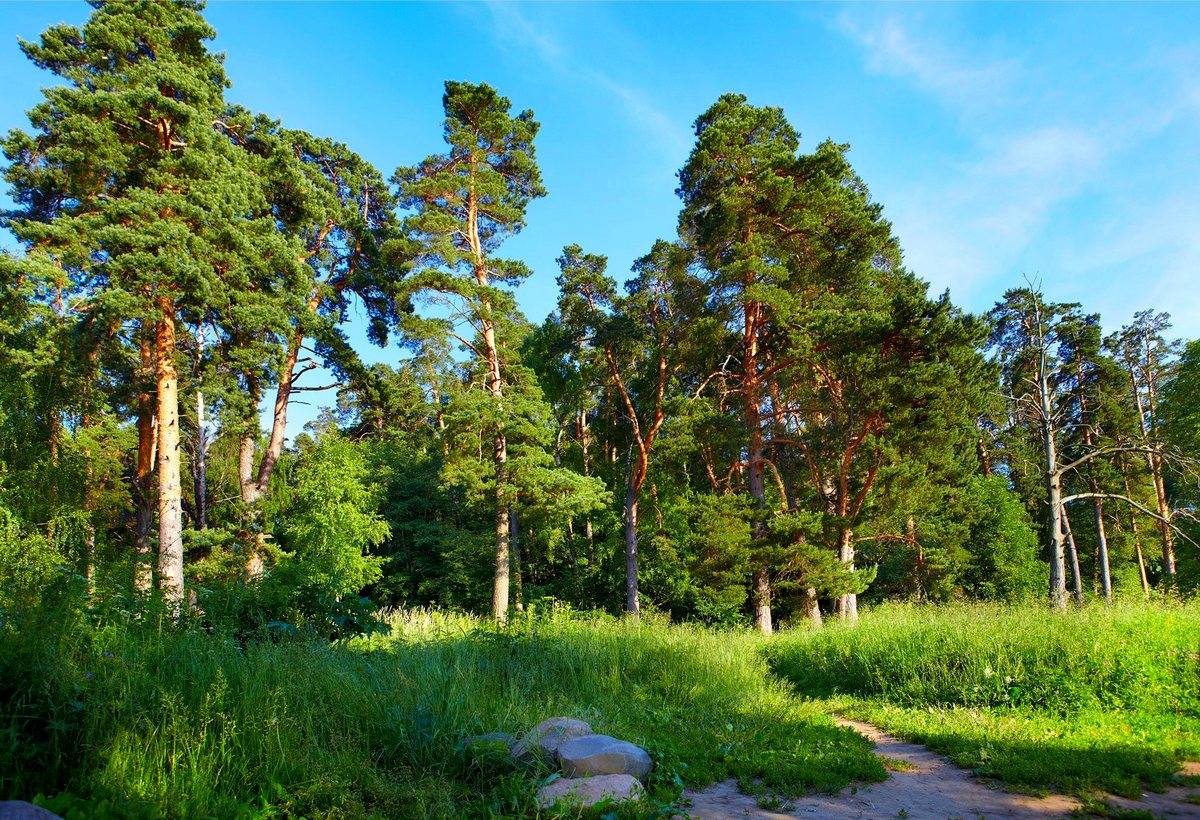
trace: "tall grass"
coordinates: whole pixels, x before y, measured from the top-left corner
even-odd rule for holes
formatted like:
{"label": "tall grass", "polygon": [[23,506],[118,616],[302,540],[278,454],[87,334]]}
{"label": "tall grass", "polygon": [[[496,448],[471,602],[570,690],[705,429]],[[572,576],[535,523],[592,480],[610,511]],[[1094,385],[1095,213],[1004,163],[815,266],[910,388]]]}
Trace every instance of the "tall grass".
{"label": "tall grass", "polygon": [[1133,709],[1200,718],[1200,608],[1195,605],[1097,606],[1058,615],[1041,606],[1004,606],[973,604],[953,606],[888,605],[868,612],[856,627],[839,626],[819,631],[793,633],[772,645],[770,652],[774,668],[803,691],[877,696],[899,705],[1026,706],[1063,715],[1086,709]]}
{"label": "tall grass", "polygon": [[587,719],[596,729],[644,744],[658,764],[650,785],[656,801],[670,803],[684,784],[702,785],[728,776],[759,780],[781,793],[838,788],[853,779],[882,779],[884,771],[866,743],[770,678],[758,648],[762,641],[749,633],[579,617],[552,612],[524,617],[505,630],[462,615],[426,612],[396,617],[390,635],[336,644],[297,641],[241,644],[223,636],[153,624],[96,626],[80,620],[0,633],[0,798],[51,797],[51,807],[88,816],[269,817],[435,817],[531,815],[539,772],[471,760],[458,747],[464,736],[492,731],[521,732],[547,716],[566,715]]}
{"label": "tall grass", "polygon": [[770,666],[804,695],[826,699],[826,705],[877,723],[907,739],[925,743],[966,765],[1020,786],[1085,791],[1100,789],[1136,797],[1144,786],[1158,788],[1170,782],[1182,759],[1200,759],[1200,606],[1168,603],[1151,605],[1095,606],[1056,615],[1042,606],[884,606],[866,613],[856,627],[838,625],[819,631],[790,633],[768,647]]}

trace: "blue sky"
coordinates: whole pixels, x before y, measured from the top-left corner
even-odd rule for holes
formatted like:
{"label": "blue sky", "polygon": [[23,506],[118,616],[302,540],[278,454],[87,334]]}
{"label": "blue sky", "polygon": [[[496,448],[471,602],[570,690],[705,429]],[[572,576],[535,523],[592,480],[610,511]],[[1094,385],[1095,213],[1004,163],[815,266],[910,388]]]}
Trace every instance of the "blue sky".
{"label": "blue sky", "polygon": [[[1080,302],[1114,330],[1142,308],[1168,310],[1181,338],[1200,334],[1200,4],[732,4],[714,3],[528,4],[250,3],[214,2],[207,8],[233,83],[229,98],[300,128],[344,141],[386,173],[442,149],[440,94],[445,79],[487,81],[542,121],[537,153],[549,195],[530,206],[528,230],[507,245],[506,254],[526,260],[536,273],[520,290],[519,301],[531,319],[542,320],[556,299],[554,259],[568,242],[607,256],[617,278],[659,237],[673,237],[678,209],[674,177],[690,149],[692,121],[724,91],[741,91],[757,104],[781,106],[802,135],[804,151],[828,137],[852,144],[850,158],[895,226],[911,269],[970,311],[983,311],[1026,275],[1039,278],[1050,299]],[[14,38],[34,38],[51,22],[83,22],[90,8],[81,3],[0,3],[0,129],[20,127],[48,77],[22,58]],[[363,350],[370,360],[396,361],[399,350]],[[311,417],[312,408],[298,408],[297,419]]]}

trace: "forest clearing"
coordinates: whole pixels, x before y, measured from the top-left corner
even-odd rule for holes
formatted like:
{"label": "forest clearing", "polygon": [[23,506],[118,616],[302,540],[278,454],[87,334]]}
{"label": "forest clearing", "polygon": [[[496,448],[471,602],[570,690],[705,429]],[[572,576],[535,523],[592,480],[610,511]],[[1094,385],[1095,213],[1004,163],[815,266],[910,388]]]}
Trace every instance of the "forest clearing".
{"label": "forest clearing", "polygon": [[[19,70],[37,72],[5,137],[0,287],[0,801],[30,801],[62,818],[166,818],[1200,816],[1200,353],[1190,287],[1137,289],[1086,271],[1082,281],[1003,269],[1004,285],[982,299],[961,256],[921,257],[972,309],[920,278],[841,134],[808,144],[782,107],[721,88],[688,110],[686,131],[600,70],[578,70],[523,14],[624,20],[730,11],[692,6],[348,6],[359,26],[326,28],[330,43],[378,23],[487,20],[497,26],[495,70],[522,92],[511,99],[485,81],[454,79],[420,89],[385,150],[324,107],[354,104],[378,114],[379,86],[408,55],[364,46],[365,72],[294,74],[300,61],[263,42],[244,56],[279,61],[269,70],[215,50],[217,15],[243,37],[263,15],[289,31],[287,8],[170,0],[116,0],[71,7],[74,23],[45,21],[38,6],[0,6],[21,27]],[[597,86],[662,136],[605,167],[576,118],[612,119],[570,84]],[[1087,154],[1086,138],[1048,126],[1006,148],[1005,162],[1049,187],[1061,140]],[[1200,31],[1195,9],[1080,11],[1166,28],[1173,14]],[[1116,323],[1069,294],[1101,298],[1102,282],[1127,286]],[[630,187],[613,224],[588,210],[615,179]],[[532,54],[555,93],[500,69]],[[446,25],[413,46],[447,60]],[[636,167],[667,148],[669,183]],[[234,67],[270,91],[238,97]],[[987,87],[989,72],[945,72],[938,77]],[[632,202],[675,191],[653,219]],[[829,29],[862,40],[843,13]],[[408,80],[383,89],[405,106]],[[1172,114],[1161,133],[1195,125]],[[518,34],[522,56],[500,59]]]}

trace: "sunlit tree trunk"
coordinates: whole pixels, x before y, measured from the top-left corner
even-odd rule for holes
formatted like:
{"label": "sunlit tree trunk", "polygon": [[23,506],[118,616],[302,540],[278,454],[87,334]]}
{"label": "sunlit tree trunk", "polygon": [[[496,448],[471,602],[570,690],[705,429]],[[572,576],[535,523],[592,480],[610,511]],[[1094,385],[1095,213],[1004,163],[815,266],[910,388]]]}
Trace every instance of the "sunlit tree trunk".
{"label": "sunlit tree trunk", "polygon": [[203,529],[207,528],[207,485],[206,478],[208,439],[206,428],[205,404],[202,390],[196,390],[196,420],[197,434],[194,473],[194,489],[196,516],[196,529]]}
{"label": "sunlit tree trunk", "polygon": [[178,617],[184,595],[180,440],[178,412],[178,383],[175,362],[176,343],[175,324],[175,306],[169,299],[161,298],[158,304],[162,314],[157,323],[155,342],[155,361],[157,381],[159,554],[158,561],[158,581],[160,590],[174,613]]}

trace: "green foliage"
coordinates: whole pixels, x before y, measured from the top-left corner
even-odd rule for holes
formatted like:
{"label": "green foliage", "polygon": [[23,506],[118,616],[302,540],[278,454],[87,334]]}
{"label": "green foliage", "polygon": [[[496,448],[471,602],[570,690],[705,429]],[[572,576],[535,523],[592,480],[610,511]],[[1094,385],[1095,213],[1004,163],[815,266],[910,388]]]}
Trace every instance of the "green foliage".
{"label": "green foliage", "polygon": [[961,583],[966,594],[985,600],[1015,601],[1041,594],[1046,576],[1046,566],[1039,560],[1037,536],[1026,510],[1000,477],[975,477],[963,489],[965,513],[963,517],[969,528],[968,563],[962,570]]}
{"label": "green foliage", "polygon": [[0,505],[0,576],[4,581],[0,588],[0,630],[11,626],[11,618],[37,607],[45,590],[70,569],[67,559],[49,540],[39,534],[29,532],[22,527],[14,514]]}
{"label": "green foliage", "polygon": [[381,577],[380,559],[367,556],[366,551],[382,543],[389,533],[388,525],[378,514],[379,492],[368,484],[367,462],[361,450],[351,443],[335,435],[323,437],[297,468],[289,506],[283,513],[283,543],[289,554],[276,572],[287,577],[286,583],[296,586],[320,588],[335,597],[355,594]]}
{"label": "green foliage", "polygon": [[1168,443],[1188,453],[1200,453],[1200,339],[1187,344],[1177,368],[1164,390],[1159,412],[1162,420],[1163,431]]}

